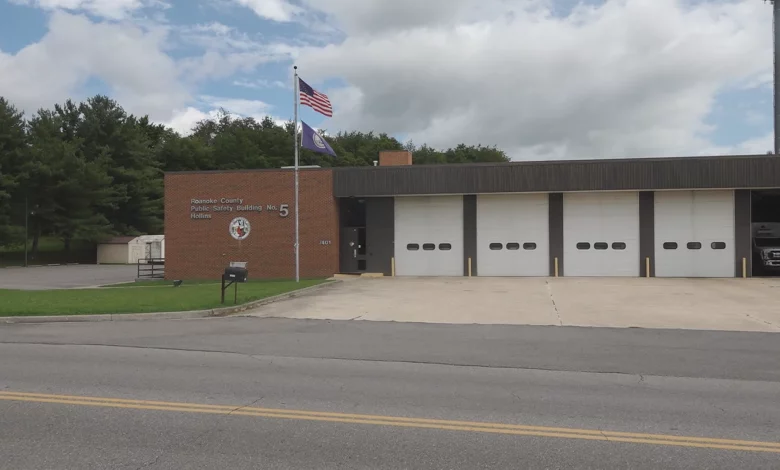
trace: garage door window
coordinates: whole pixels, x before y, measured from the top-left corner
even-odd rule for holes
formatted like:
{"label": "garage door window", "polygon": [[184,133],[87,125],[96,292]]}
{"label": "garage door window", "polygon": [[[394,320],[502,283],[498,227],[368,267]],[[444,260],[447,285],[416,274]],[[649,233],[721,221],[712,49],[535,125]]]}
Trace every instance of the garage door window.
{"label": "garage door window", "polygon": [[724,242],[714,242],[711,244],[711,248],[714,250],[722,250],[726,249],[726,243]]}
{"label": "garage door window", "polygon": [[622,242],[614,242],[612,245],[612,249],[615,250],[625,250],[627,247],[626,243]]}
{"label": "garage door window", "polygon": [[507,243],[506,248],[508,250],[516,251],[520,249],[520,244],[518,243]]}
{"label": "garage door window", "polygon": [[503,245],[500,243],[491,243],[489,246],[490,249],[496,251],[502,250],[503,249]]}
{"label": "garage door window", "polygon": [[687,248],[690,250],[698,250],[702,248],[702,244],[699,242],[691,242],[687,243]]}
{"label": "garage door window", "polygon": [[419,244],[408,244],[407,246],[407,250],[410,251],[418,251],[420,247]]}
{"label": "garage door window", "polygon": [[579,250],[589,250],[590,248],[590,243],[584,242],[579,242],[578,244],[577,242],[576,248]]}
{"label": "garage door window", "polygon": [[675,250],[678,248],[678,244],[675,242],[666,242],[663,244],[663,248],[666,250]]}
{"label": "garage door window", "polygon": [[537,244],[532,242],[527,242],[529,243],[523,243],[525,244],[523,246],[524,250],[534,250],[537,248]]}
{"label": "garage door window", "polygon": [[431,243],[425,243],[427,244],[423,244],[423,250],[427,251],[431,251],[435,250],[436,247],[435,244]]}
{"label": "garage door window", "polygon": [[594,244],[594,249],[599,250],[607,250],[609,246],[607,243],[603,242],[598,242]]}
{"label": "garage door window", "polygon": [[452,249],[452,245],[448,243],[442,243],[439,245],[439,249],[443,251],[448,251]]}

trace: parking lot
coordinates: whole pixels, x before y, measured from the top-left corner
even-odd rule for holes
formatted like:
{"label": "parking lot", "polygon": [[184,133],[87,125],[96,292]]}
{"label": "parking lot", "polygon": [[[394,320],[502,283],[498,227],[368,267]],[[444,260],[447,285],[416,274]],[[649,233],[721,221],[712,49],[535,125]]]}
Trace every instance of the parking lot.
{"label": "parking lot", "polygon": [[362,278],[348,280],[331,287],[287,301],[268,305],[249,313],[254,316],[269,317],[472,324],[514,324],[604,327],[679,328],[690,329],[780,332],[780,279],[549,278]]}
{"label": "parking lot", "polygon": [[135,281],[138,268],[134,265],[78,265],[76,266],[53,266],[22,268],[0,268],[0,289],[44,290],[51,289],[81,288]]}

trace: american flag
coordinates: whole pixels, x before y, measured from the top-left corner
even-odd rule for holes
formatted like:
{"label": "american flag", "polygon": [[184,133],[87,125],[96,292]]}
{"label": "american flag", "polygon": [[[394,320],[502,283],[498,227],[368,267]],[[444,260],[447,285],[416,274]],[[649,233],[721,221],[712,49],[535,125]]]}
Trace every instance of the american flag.
{"label": "american flag", "polygon": [[299,78],[300,104],[308,106],[312,108],[316,111],[328,117],[332,117],[333,113],[332,106],[328,96],[315,90],[309,85]]}

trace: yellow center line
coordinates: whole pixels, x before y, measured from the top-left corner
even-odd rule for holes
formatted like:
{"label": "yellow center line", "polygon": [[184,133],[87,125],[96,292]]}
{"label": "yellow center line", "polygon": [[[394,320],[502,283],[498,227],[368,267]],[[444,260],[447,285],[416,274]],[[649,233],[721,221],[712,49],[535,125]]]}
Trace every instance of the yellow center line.
{"label": "yellow center line", "polygon": [[362,424],[501,434],[633,443],[700,448],[780,453],[780,443],[656,434],[635,433],[569,428],[517,425],[497,423],[443,420],[356,414],[279,409],[255,407],[198,404],[190,403],[124,399],[14,392],[1,391],[0,400],[117,408],[244,416],[357,424]]}

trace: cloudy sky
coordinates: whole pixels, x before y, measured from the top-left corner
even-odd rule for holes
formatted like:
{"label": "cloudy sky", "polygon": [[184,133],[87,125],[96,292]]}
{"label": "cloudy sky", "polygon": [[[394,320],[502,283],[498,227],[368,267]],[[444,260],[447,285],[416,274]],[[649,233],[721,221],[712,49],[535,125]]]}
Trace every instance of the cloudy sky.
{"label": "cloudy sky", "polygon": [[146,114],[183,132],[221,107],[240,115],[292,119],[292,64],[298,64],[301,77],[332,98],[335,115],[329,120],[305,108],[301,115],[308,123],[329,130],[373,130],[442,148],[464,143],[500,146],[515,160],[752,153],[765,153],[772,148],[772,43],[771,6],[757,0],[0,0],[0,93],[28,113],[70,98],[79,99],[102,92],[115,98],[132,113]]}

